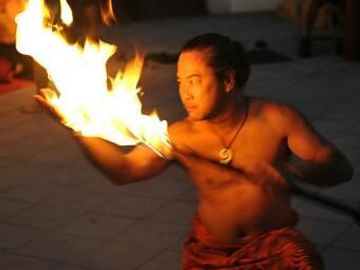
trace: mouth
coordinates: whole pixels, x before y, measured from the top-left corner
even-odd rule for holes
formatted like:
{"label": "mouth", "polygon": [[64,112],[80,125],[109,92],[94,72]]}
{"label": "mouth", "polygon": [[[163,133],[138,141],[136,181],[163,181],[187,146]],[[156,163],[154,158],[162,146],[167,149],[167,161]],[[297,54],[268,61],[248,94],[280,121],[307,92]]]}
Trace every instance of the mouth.
{"label": "mouth", "polygon": [[196,106],[188,105],[189,106],[185,106],[186,111],[190,112],[196,110],[197,107]]}

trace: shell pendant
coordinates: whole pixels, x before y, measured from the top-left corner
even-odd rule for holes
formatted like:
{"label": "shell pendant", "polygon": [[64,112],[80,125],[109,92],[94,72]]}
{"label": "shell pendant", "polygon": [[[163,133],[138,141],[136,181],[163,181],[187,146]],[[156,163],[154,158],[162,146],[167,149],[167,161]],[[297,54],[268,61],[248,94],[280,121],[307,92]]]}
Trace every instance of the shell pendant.
{"label": "shell pendant", "polygon": [[232,154],[232,150],[228,148],[224,148],[220,150],[219,155],[219,159],[220,157],[219,163],[223,164],[224,165],[228,165],[232,160],[233,155]]}

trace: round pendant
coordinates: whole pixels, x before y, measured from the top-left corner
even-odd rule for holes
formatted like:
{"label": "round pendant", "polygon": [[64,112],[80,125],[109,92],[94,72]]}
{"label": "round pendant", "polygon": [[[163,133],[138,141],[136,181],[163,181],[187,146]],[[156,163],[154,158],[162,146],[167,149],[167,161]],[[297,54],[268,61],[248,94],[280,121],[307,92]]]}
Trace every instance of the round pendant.
{"label": "round pendant", "polygon": [[220,150],[219,154],[220,160],[218,161],[222,164],[227,165],[232,161],[232,150],[227,148],[224,148]]}

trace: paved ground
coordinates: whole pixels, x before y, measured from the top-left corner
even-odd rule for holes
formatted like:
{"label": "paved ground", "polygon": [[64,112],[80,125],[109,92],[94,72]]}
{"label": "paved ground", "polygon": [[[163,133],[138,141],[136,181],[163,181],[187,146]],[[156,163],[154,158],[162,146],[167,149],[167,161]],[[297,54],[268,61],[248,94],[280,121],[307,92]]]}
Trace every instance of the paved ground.
{"label": "paved ground", "polygon": [[[21,114],[19,108],[30,101],[34,88],[0,96],[0,270],[51,270],[55,269],[70,270],[120,270],[179,269],[179,251],[196,203],[196,194],[179,168],[172,167],[164,174],[150,181],[123,187],[115,187],[86,162],[74,141],[61,126],[54,122],[45,114]],[[334,55],[334,41],[326,38],[320,38],[315,41],[315,58],[305,60],[296,58],[296,24],[278,19],[270,14],[252,14],[247,15],[177,19],[139,23],[119,27],[107,32],[108,39],[120,44],[122,51],[132,44],[147,52],[176,52],[184,41],[197,34],[212,31],[226,34],[242,41],[250,49],[258,38],[266,40],[271,48],[291,58],[289,62],[253,66],[253,74],[247,90],[248,94],[269,97],[295,105],[307,115],[315,127],[347,154],[356,169],[354,180],[334,188],[322,189],[307,187],[314,193],[324,194],[358,207],[360,186],[359,182],[360,150],[360,112],[359,100],[360,72],[359,63],[346,62],[340,57]],[[300,228],[314,241],[325,257],[327,269],[333,270],[338,269],[355,270],[360,269],[360,229],[348,215],[296,196],[293,201],[301,216]],[[172,122],[184,115],[178,101],[174,74],[176,65],[151,63],[145,67],[142,83],[145,91],[144,102],[147,107],[156,107],[162,117]],[[324,37],[319,31],[318,36]]]}

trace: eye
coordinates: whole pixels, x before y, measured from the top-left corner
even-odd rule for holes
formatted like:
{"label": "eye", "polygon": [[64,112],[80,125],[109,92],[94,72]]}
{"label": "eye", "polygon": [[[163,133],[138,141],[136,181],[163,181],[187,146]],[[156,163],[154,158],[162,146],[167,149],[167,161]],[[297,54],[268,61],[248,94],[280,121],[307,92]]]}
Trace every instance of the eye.
{"label": "eye", "polygon": [[192,77],[189,81],[189,82],[192,86],[197,85],[201,83],[201,79],[198,77]]}

